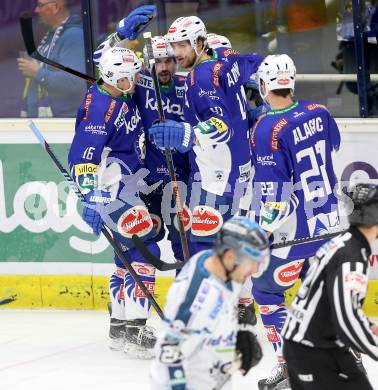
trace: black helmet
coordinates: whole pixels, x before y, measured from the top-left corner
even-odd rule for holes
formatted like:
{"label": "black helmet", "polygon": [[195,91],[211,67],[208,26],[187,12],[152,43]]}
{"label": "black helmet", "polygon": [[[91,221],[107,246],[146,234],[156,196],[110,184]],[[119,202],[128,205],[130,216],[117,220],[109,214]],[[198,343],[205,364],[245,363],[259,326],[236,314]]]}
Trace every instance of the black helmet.
{"label": "black helmet", "polygon": [[349,216],[349,221],[351,225],[359,224],[364,225],[378,225],[378,185],[374,184],[364,183],[358,183],[354,188],[350,195],[351,198],[354,204],[354,208],[353,212]]}
{"label": "black helmet", "polygon": [[269,243],[268,238],[265,232],[257,223],[250,220],[249,218],[241,216],[235,216],[224,223],[217,236],[214,248],[215,251],[221,258],[225,250],[230,249],[236,254],[236,264],[240,264],[242,262],[247,260],[262,263],[258,270],[264,271],[268,267],[270,258],[269,253]]}

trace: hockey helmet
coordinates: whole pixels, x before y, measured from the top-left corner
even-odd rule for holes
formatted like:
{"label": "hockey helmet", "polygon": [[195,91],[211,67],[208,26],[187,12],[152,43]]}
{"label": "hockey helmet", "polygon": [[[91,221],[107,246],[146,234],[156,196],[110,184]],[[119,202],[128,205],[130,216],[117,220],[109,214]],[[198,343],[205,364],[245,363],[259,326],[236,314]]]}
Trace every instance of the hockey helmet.
{"label": "hockey helmet", "polygon": [[354,208],[353,212],[349,216],[349,221],[351,225],[361,224],[362,225],[378,225],[378,184],[362,183],[358,183],[354,188],[350,196],[354,204]]}
{"label": "hockey helmet", "polygon": [[207,36],[207,41],[208,45],[211,49],[215,49],[223,47],[228,48],[232,48],[230,41],[227,37],[213,33],[208,33]]}
{"label": "hockey helmet", "polygon": [[[279,55],[268,55],[259,66],[257,73],[257,80],[258,82],[260,95],[265,99],[269,91],[272,91],[282,89],[290,89],[294,92],[296,72],[296,68],[292,59],[286,54],[281,54]],[[265,84],[265,93],[262,92],[261,87],[261,80],[263,80]]]}
{"label": "hockey helmet", "polygon": [[[173,50],[170,44],[166,39],[164,36],[154,36],[151,41],[152,45],[153,55],[155,59],[163,58],[167,58],[171,57],[175,58]],[[143,49],[143,53],[144,61],[146,68],[150,69],[151,68],[149,62],[147,47],[145,46]]]}
{"label": "hockey helmet", "polygon": [[133,51],[125,48],[115,47],[114,48],[107,50],[102,56],[100,60],[99,67],[100,75],[103,81],[124,93],[129,92],[121,90],[116,86],[119,79],[126,77],[132,85],[134,83],[136,75],[142,70],[142,62]]}
{"label": "hockey helmet", "polygon": [[259,263],[259,272],[262,272],[266,270],[269,264],[270,258],[268,237],[262,228],[255,222],[244,216],[235,216],[224,223],[217,236],[214,247],[215,252],[220,256],[222,256],[225,250],[230,249],[235,253],[237,265],[245,261],[253,261]]}
{"label": "hockey helmet", "polygon": [[179,42],[189,40],[191,45],[195,51],[198,38],[201,37],[205,40],[205,47],[206,45],[206,41],[207,33],[205,25],[199,17],[195,16],[189,16],[187,17],[180,17],[174,21],[168,30],[168,32],[165,37],[169,43]]}

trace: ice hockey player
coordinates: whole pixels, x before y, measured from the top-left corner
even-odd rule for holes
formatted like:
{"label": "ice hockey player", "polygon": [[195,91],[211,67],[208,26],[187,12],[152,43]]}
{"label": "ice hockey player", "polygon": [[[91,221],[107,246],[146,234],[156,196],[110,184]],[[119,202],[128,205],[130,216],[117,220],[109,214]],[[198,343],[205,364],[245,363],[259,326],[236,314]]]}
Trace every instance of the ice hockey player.
{"label": "ice hockey player", "polygon": [[[186,79],[184,99],[184,114],[186,122],[182,123],[171,121],[154,124],[149,132],[157,146],[164,148],[174,148],[181,152],[189,152],[191,168],[189,181],[190,197],[187,202],[192,212],[192,223],[189,237],[191,254],[210,248],[223,223],[239,210],[239,202],[251,176],[250,149],[247,140],[249,134],[244,90],[242,86],[252,73],[256,71],[262,59],[259,55],[235,55],[235,50],[222,48],[208,51],[206,38],[207,34],[204,23],[196,16],[177,18],[166,33],[166,40],[171,43],[177,60],[183,68],[191,70]],[[222,56],[218,58],[218,50],[222,50]]]}
{"label": "ice hockey player", "polygon": [[365,315],[362,308],[368,285],[368,262],[373,244],[378,236],[378,186],[374,184],[357,184],[352,192],[351,197],[354,204],[354,211],[349,215],[350,229],[344,234],[340,235],[323,245],[312,260],[310,268],[292,304],[282,332],[284,339],[284,355],[287,361],[291,386],[292,390],[345,389],[374,390],[364,372],[356,364],[355,356],[350,351],[349,347],[378,361],[378,325],[373,325]]}
{"label": "ice hockey player", "polygon": [[[338,202],[334,192],[336,181],[331,154],[339,148],[340,134],[335,121],[324,105],[309,101],[293,101],[296,72],[295,65],[290,57],[284,54],[267,56],[259,67],[257,74],[261,97],[270,105],[271,109],[257,122],[252,134],[252,161],[255,171],[253,186],[254,194],[252,206],[256,219],[265,231],[269,232],[271,241],[275,243],[296,239],[320,235],[336,230],[340,222],[338,214]],[[323,244],[324,239],[309,243],[273,250],[269,268],[261,275],[253,275],[253,295],[259,307],[266,334],[276,353],[278,362],[270,377],[259,381],[259,390],[273,389],[281,382],[287,382],[287,370],[282,354],[282,339],[280,335],[287,313],[284,301],[284,292],[294,284],[300,275],[304,275],[308,267],[308,258],[314,256],[318,248]]]}
{"label": "ice hockey player", "polygon": [[[241,354],[241,370],[244,375],[262,358],[262,351],[250,325],[238,322],[237,310],[238,300],[242,284],[252,273],[265,270],[269,262],[269,250],[268,239],[265,233],[257,224],[246,217],[233,217],[222,225],[212,249],[196,253],[184,267],[169,290],[165,311],[165,321],[155,346],[156,355],[151,368],[151,390],[183,389],[207,390],[216,388],[225,380],[237,353]],[[231,389],[231,381],[227,381],[221,389]]]}
{"label": "ice hockey player", "polygon": [[[148,289],[153,292],[155,280],[155,270],[133,247],[131,236],[135,234],[142,238],[149,250],[156,255],[160,255],[158,245],[151,239],[155,232],[151,218],[146,207],[138,195],[138,170],[142,167],[144,144],[144,131],[140,113],[132,97],[142,64],[139,58],[130,50],[116,47],[105,52],[101,58],[99,68],[100,80],[89,89],[78,112],[75,128],[75,134],[68,157],[72,174],[82,190],[86,192],[86,206],[83,212],[83,217],[96,234],[100,234],[104,220],[111,229],[115,239],[124,249],[126,257],[132,261],[133,267]],[[111,346],[115,349],[123,349],[129,355],[143,358],[151,357],[156,338],[146,322],[150,312],[150,304],[123,265],[119,258],[115,255],[116,272],[110,277],[110,294],[112,305],[110,329]],[[119,290],[120,278],[123,288]]]}
{"label": "ice hockey player", "polygon": [[207,36],[207,43],[209,47],[209,48],[213,49],[224,48],[228,48],[232,49],[232,46],[230,40],[225,36],[213,33],[208,33]]}

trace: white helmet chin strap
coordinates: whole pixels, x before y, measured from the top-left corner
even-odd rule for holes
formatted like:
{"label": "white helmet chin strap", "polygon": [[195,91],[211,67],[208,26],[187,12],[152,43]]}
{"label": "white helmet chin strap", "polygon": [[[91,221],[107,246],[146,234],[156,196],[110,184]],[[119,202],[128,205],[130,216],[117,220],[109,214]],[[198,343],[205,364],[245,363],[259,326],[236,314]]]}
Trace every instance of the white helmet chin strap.
{"label": "white helmet chin strap", "polygon": [[[123,95],[127,95],[132,88],[134,87],[135,79],[133,80],[129,80],[131,79],[127,78],[130,84],[130,87],[128,89],[124,90],[120,89],[117,85],[113,87],[122,93]],[[118,81],[117,82],[118,84]]]}

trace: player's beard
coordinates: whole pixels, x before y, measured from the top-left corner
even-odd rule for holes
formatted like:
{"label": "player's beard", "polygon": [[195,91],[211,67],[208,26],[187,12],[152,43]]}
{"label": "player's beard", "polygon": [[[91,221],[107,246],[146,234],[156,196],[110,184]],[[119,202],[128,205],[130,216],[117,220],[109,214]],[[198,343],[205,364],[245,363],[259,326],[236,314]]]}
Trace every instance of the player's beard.
{"label": "player's beard", "polygon": [[159,82],[163,85],[165,85],[169,83],[172,77],[172,75],[168,70],[164,70],[164,71],[159,72],[158,76],[159,80]]}

